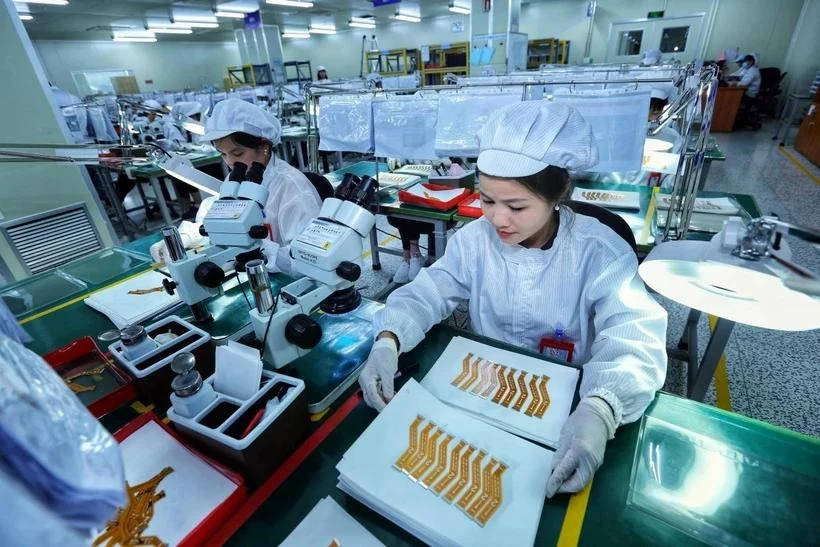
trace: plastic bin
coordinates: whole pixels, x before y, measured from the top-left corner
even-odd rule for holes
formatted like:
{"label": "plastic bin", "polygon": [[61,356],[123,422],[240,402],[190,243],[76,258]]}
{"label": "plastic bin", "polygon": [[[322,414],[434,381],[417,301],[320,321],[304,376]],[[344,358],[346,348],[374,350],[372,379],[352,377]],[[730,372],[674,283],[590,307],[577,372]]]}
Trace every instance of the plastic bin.
{"label": "plastic bin", "polygon": [[[298,446],[308,434],[309,420],[304,381],[263,369],[261,386],[256,394],[245,402],[219,393],[217,399],[192,418],[183,417],[170,408],[167,415],[176,428],[203,451],[242,473],[249,487],[255,488],[261,485]],[[264,409],[270,399],[280,394],[280,403],[270,412],[266,412],[254,426],[260,410]],[[213,384],[213,375],[204,381]],[[284,394],[279,393],[283,388],[287,390]]]}
{"label": "plastic bin", "polygon": [[170,406],[171,382],[175,375],[169,366],[174,356],[181,351],[187,351],[193,353],[196,359],[196,368],[204,378],[213,374],[215,367],[215,354],[209,334],[176,316],[170,316],[146,327],[146,334],[152,338],[161,333],[170,332],[178,336],[134,360],[130,360],[124,356],[122,343],[118,341],[108,346],[109,350],[114,357],[136,380],[141,401],[154,404],[158,412],[163,412]]}

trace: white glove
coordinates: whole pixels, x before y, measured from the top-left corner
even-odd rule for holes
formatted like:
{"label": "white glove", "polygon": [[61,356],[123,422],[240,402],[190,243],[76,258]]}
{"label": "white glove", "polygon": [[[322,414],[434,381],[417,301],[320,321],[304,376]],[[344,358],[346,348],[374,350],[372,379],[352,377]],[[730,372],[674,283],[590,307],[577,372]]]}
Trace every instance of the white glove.
{"label": "white glove", "polygon": [[270,273],[277,273],[282,271],[282,268],[276,263],[279,255],[280,245],[276,242],[266,238],[261,241],[261,250],[266,259],[266,265],[265,263],[266,270]]}
{"label": "white glove", "polygon": [[606,401],[598,397],[587,397],[582,399],[576,409],[568,418],[562,428],[557,451],[552,459],[552,471],[547,484],[546,497],[551,498],[556,492],[563,493],[578,492],[587,484],[602,463],[607,441],[613,438],[616,426],[612,410]]}
{"label": "white glove", "polygon": [[394,395],[394,377],[398,369],[398,350],[396,342],[390,338],[380,338],[375,342],[359,377],[359,383],[363,391],[365,402],[378,411],[382,411]]}
{"label": "white glove", "polygon": [[[178,229],[179,230],[184,249],[190,249],[208,244],[208,238],[199,234],[199,229],[200,223],[196,223],[187,221],[182,221]],[[167,247],[163,239],[151,245],[150,252],[153,260],[158,263],[167,263],[169,257]]]}

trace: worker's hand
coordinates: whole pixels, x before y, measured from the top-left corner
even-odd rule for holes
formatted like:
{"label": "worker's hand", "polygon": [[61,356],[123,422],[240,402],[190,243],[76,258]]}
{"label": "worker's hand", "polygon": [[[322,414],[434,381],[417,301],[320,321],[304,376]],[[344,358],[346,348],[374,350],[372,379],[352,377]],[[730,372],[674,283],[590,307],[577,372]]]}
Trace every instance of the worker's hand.
{"label": "worker's hand", "polygon": [[277,273],[283,271],[277,261],[279,255],[280,245],[276,242],[269,239],[263,239],[261,242],[261,249],[265,259],[265,264],[266,270],[270,273]]}
{"label": "worker's hand", "polygon": [[579,492],[590,480],[603,461],[606,442],[614,437],[616,426],[613,413],[607,402],[597,397],[587,397],[582,399],[575,411],[570,415],[562,428],[557,451],[552,459],[552,471],[547,484],[546,496],[550,498],[556,493]]}
{"label": "worker's hand", "polygon": [[388,337],[379,339],[375,342],[359,377],[359,383],[363,391],[365,403],[379,411],[383,410],[394,395],[394,377],[398,368],[398,348],[396,342]]}
{"label": "worker's hand", "polygon": [[150,250],[150,254],[155,263],[166,263],[168,251],[165,242],[162,240],[151,245]]}

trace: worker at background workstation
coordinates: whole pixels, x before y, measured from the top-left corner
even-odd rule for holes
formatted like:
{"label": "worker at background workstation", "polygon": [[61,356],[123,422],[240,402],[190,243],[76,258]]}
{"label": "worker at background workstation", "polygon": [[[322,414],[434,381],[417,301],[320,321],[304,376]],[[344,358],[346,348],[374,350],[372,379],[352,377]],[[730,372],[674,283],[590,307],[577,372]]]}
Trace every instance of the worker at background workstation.
{"label": "worker at background workstation", "polygon": [[327,69],[323,65],[319,65],[317,68],[317,81],[329,80]]}
{"label": "worker at background workstation", "polygon": [[[165,120],[158,116],[157,112],[151,110],[147,110],[140,113],[140,115],[135,119],[134,124],[139,130],[143,142],[151,142],[162,138],[164,134],[163,128]],[[158,110],[163,110],[162,106],[157,100],[150,99],[142,102],[141,104],[151,109]]]}
{"label": "worker at background workstation", "polygon": [[[320,212],[321,200],[313,185],[301,172],[275,156],[274,148],[280,142],[281,126],[277,118],[260,107],[238,99],[227,99],[215,105],[212,115],[206,119],[204,141],[212,142],[231,170],[238,161],[249,167],[255,161],[265,166],[262,184],[268,191],[268,197],[264,209],[265,222],[269,225],[270,237],[262,241],[262,250],[267,260],[267,269],[272,272],[293,273],[289,245]],[[196,222],[183,222],[179,228],[186,249],[207,244],[207,239],[199,235],[199,227],[217,196],[211,196],[203,200],[196,215]],[[164,242],[158,242],[151,246],[151,254],[155,261],[164,263],[167,251]]]}
{"label": "worker at background workstation", "polygon": [[[198,206],[201,201],[201,196],[196,189],[184,182],[174,179],[174,190],[178,198],[183,219],[188,220],[195,218]],[[196,143],[198,137],[185,129],[177,126],[178,125],[169,121],[163,125],[164,138],[167,144],[172,150],[177,151],[184,149],[187,145]],[[187,117],[194,121],[199,121],[203,109],[201,103],[194,101],[177,102],[172,108],[171,113],[172,117],[177,114]],[[221,177],[221,173],[216,174],[217,178]]]}
{"label": "worker at background workstation", "polygon": [[477,333],[531,350],[538,350],[542,337],[556,336],[560,329],[574,345],[573,362],[583,366],[583,378],[579,389],[581,400],[562,428],[546,494],[580,491],[602,463],[606,442],[613,438],[617,426],[639,419],[665,380],[667,313],[649,296],[637,272],[637,255],[618,234],[592,217],[579,215],[560,203],[569,191],[569,170],[584,170],[597,163],[597,150],[591,127],[574,108],[558,103],[529,101],[497,109],[479,132],[480,154],[477,161],[483,216],[455,233],[442,258],[420,272],[416,279],[392,293],[374,319],[377,339],[359,378],[366,403],[380,410],[393,398],[399,351],[407,352],[421,342],[427,331],[452,313],[460,301],[468,300],[471,325]]}
{"label": "worker at background workstation", "polygon": [[733,86],[747,87],[742,101],[747,102],[757,97],[760,89],[761,81],[761,74],[759,68],[759,59],[756,54],[747,54],[736,59],[736,63],[740,65],[739,69],[728,77],[729,84]]}

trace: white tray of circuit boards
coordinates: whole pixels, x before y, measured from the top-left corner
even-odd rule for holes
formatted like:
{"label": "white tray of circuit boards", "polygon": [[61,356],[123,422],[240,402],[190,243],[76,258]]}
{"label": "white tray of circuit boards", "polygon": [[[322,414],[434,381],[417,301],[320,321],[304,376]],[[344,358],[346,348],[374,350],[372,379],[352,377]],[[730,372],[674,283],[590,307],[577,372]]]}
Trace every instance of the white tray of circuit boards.
{"label": "white tray of circuit boards", "polygon": [[487,424],[441,402],[411,378],[394,398],[346,452],[337,467],[339,474],[339,488],[428,544],[461,546],[492,545],[509,545],[513,537],[515,545],[533,545],[542,510],[553,452]]}
{"label": "white tray of circuit boards", "polygon": [[607,208],[636,210],[640,210],[640,194],[636,191],[625,191],[601,190],[581,188],[575,188],[570,199],[574,201],[592,204]]}
{"label": "white tray of circuit boards", "polygon": [[380,172],[377,177],[379,184],[379,189],[383,190],[402,189],[414,184],[422,179],[418,175],[390,172]]}

